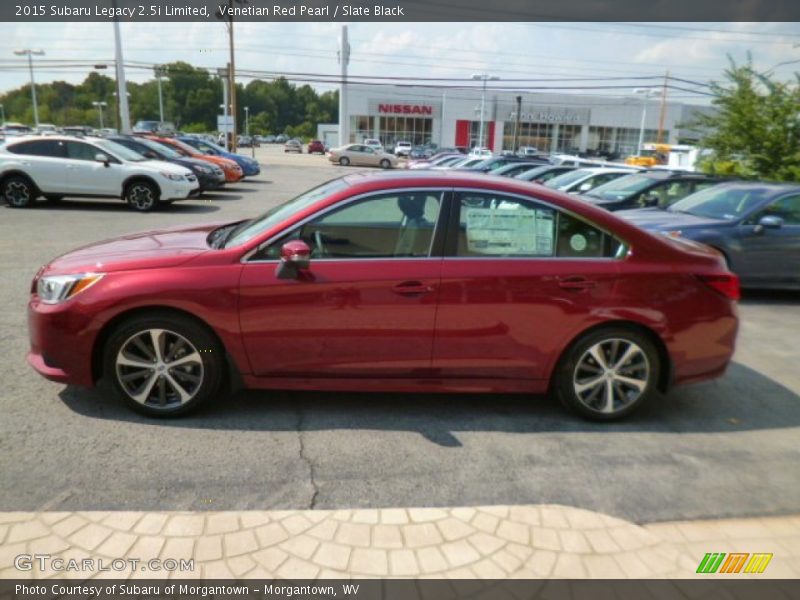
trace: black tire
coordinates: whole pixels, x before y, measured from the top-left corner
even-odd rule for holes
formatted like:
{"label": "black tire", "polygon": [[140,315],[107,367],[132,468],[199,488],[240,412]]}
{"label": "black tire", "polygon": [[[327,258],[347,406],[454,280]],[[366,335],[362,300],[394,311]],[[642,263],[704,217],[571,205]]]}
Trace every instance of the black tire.
{"label": "black tire", "polygon": [[60,202],[65,197],[62,195],[49,195],[45,196],[46,201],[52,204],[54,204]]}
{"label": "black tire", "polygon": [[139,212],[149,212],[153,210],[158,206],[160,198],[160,191],[156,185],[150,182],[143,180],[138,180],[132,182],[126,187],[124,197],[130,208]]}
{"label": "black tire", "polygon": [[344,166],[348,166],[350,163],[350,159],[347,157],[341,157],[339,160],[339,164],[344,167]]}
{"label": "black tire", "polygon": [[22,175],[12,175],[3,181],[2,188],[2,195],[8,205],[13,208],[25,208],[31,206],[39,194],[37,189],[30,179]]}
{"label": "black tire", "polygon": [[387,159],[382,159],[379,164],[382,169],[387,169],[391,168],[391,162]]}
{"label": "black tire", "polygon": [[[554,373],[553,388],[560,401],[567,407],[584,418],[597,421],[611,421],[627,416],[651,399],[657,392],[657,385],[662,367],[657,349],[647,336],[634,330],[621,327],[608,327],[589,332],[580,338],[566,351]],[[624,357],[629,348],[634,348],[631,358],[618,364],[612,364]],[[605,364],[601,365],[594,357],[598,351]],[[582,386],[586,388],[580,396],[577,390]],[[616,376],[625,377],[625,382],[618,380]],[[633,381],[638,382],[637,386],[629,385]],[[607,402],[610,394],[611,402]]]}
{"label": "black tire", "polygon": [[[188,317],[166,313],[154,313],[130,318],[117,327],[110,336],[105,346],[104,375],[110,378],[116,392],[133,410],[149,416],[166,417],[186,414],[220,393],[224,387],[226,367],[223,348],[209,330]],[[156,336],[164,350],[156,353],[160,361],[154,360],[151,330],[162,330]],[[153,361],[153,367],[146,369],[130,364],[120,364],[120,360],[143,362]],[[189,361],[170,369],[169,364],[181,360]],[[176,385],[188,396],[184,398],[177,390]],[[151,352],[150,357],[145,351],[148,347]],[[137,392],[141,395],[138,400],[134,396]],[[200,360],[191,360],[193,356]]]}

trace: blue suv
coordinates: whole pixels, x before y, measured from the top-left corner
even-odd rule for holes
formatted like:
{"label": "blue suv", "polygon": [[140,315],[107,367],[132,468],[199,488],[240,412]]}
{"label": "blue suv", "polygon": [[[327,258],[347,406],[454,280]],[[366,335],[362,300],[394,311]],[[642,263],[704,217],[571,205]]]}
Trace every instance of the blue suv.
{"label": "blue suv", "polygon": [[210,142],[191,136],[179,136],[177,139],[192,146],[202,153],[215,156],[218,156],[235,161],[242,169],[245,176],[253,176],[260,174],[260,164],[254,159],[235,153],[227,151],[222,147]]}

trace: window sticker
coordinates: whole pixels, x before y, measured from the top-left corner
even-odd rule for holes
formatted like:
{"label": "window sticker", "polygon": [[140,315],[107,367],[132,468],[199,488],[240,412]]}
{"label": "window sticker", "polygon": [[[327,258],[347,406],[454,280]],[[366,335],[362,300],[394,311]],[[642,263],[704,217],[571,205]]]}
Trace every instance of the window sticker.
{"label": "window sticker", "polygon": [[550,256],[553,251],[554,225],[554,213],[548,210],[511,210],[511,208],[520,208],[518,204],[506,206],[502,204],[497,208],[466,208],[466,227],[468,247],[469,252],[490,255],[541,255]]}
{"label": "window sticker", "polygon": [[587,240],[583,235],[579,234],[575,234],[570,237],[570,245],[571,249],[577,252],[583,252],[587,247]]}

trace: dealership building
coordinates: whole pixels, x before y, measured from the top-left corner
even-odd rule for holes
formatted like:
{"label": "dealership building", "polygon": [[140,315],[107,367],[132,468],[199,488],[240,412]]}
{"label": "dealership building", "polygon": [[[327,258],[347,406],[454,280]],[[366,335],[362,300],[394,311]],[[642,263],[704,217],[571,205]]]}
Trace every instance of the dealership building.
{"label": "dealership building", "polygon": [[[539,93],[487,90],[483,101],[484,127],[483,144],[480,143],[482,95],[480,89],[447,89],[419,86],[412,87],[357,84],[348,84],[343,139],[351,143],[360,142],[367,138],[378,138],[387,148],[399,141],[409,141],[415,144],[435,143],[442,147],[484,145],[496,152],[513,148],[516,131],[519,146],[532,146],[543,152],[587,153],[628,155],[636,152],[644,111],[645,127],[644,142],[656,141],[662,110],[661,97],[645,98],[630,91],[629,97],[559,93]],[[707,109],[671,100],[667,97],[663,112],[663,141],[670,143],[692,143],[692,131],[680,126],[690,121],[692,111]],[[320,126],[320,138],[325,129],[338,126]],[[521,97],[521,109],[517,111],[517,97]]]}

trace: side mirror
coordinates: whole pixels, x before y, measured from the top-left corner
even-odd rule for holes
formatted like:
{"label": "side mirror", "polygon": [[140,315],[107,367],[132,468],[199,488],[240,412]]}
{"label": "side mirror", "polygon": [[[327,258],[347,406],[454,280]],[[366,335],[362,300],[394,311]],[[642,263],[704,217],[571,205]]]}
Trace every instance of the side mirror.
{"label": "side mirror", "polygon": [[754,230],[755,233],[761,233],[765,229],[778,229],[783,226],[784,220],[780,217],[772,215],[764,215],[759,221]]}
{"label": "side mirror", "polygon": [[103,153],[97,153],[94,158],[96,162],[98,162],[103,163],[107,168],[110,164],[110,160],[109,156]]}
{"label": "side mirror", "polygon": [[309,270],[311,250],[303,240],[292,240],[287,242],[281,247],[280,256],[280,262],[277,271],[277,277],[280,279],[296,279],[301,271]]}

